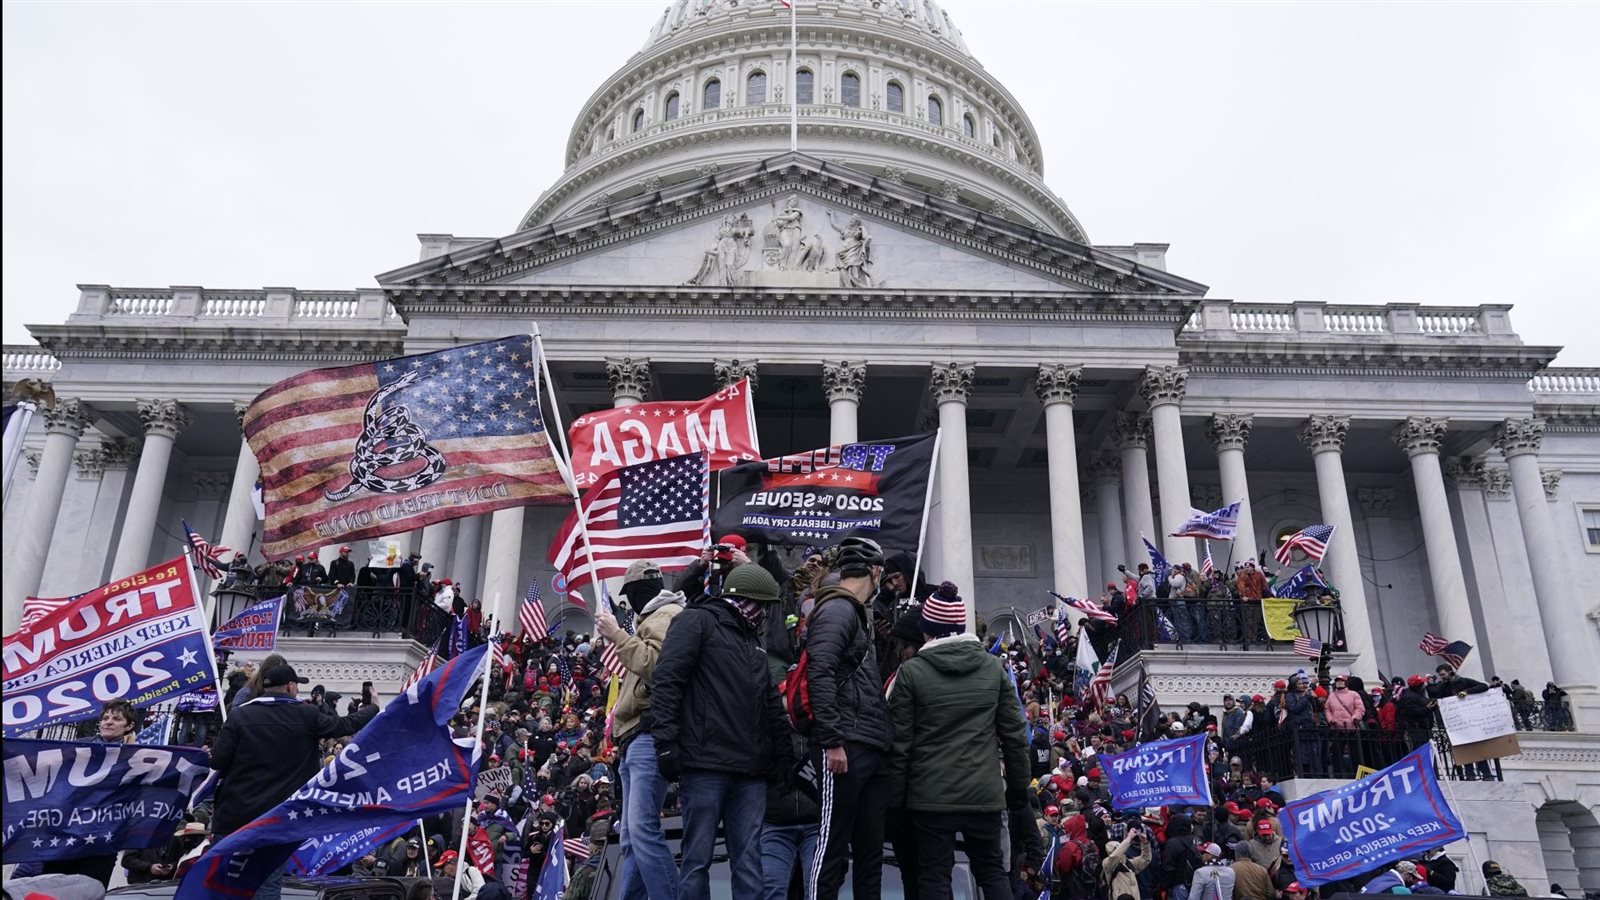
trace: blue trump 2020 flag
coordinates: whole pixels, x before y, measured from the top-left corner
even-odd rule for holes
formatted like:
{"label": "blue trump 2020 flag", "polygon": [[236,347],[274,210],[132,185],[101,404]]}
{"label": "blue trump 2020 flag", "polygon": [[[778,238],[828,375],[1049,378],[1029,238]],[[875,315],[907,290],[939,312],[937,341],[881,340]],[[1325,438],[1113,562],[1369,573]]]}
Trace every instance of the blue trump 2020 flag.
{"label": "blue trump 2020 flag", "polygon": [[288,865],[288,873],[305,876],[319,876],[333,872],[365,854],[368,850],[382,845],[404,833],[413,825],[415,820],[405,819],[387,827],[367,826],[347,833],[310,838],[291,855]]}
{"label": "blue trump 2020 flag", "polygon": [[1355,782],[1289,802],[1278,815],[1298,881],[1313,887],[1379,868],[1392,861],[1416,856],[1427,849],[1466,838],[1466,833],[1440,790],[1434,767],[1431,744],[1424,744],[1391,766]]}
{"label": "blue trump 2020 flag", "polygon": [[1099,757],[1099,764],[1107,779],[1107,787],[1115,809],[1169,805],[1211,805],[1211,793],[1205,765],[1205,733],[1186,738],[1144,743],[1125,753]]}
{"label": "blue trump 2020 flag", "polygon": [[4,742],[4,858],[7,863],[58,860],[109,854],[125,849],[141,849],[165,844],[182,823],[188,797],[209,772],[207,751],[197,748],[7,738]]}
{"label": "blue trump 2020 flag", "polygon": [[180,900],[214,897],[248,897],[306,841],[338,842],[344,834],[372,827],[386,828],[394,823],[463,806],[476,781],[477,749],[472,739],[453,740],[448,723],[482,668],[490,645],[483,644],[455,657],[397,697],[353,738],[347,746],[301,789],[260,817],[218,841],[188,872],[175,896]]}
{"label": "blue trump 2020 flag", "polygon": [[275,648],[282,607],[282,598],[275,598],[250,606],[220,626],[212,635],[213,647],[219,651],[239,651],[272,652]]}

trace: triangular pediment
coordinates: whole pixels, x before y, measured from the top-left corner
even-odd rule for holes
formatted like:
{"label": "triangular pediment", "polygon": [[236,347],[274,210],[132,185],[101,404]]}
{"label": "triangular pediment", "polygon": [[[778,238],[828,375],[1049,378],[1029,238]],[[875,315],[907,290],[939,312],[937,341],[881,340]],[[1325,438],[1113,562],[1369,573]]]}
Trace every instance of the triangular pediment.
{"label": "triangular pediment", "polygon": [[482,242],[379,276],[380,283],[391,289],[631,285],[915,291],[1038,291],[1202,295],[1205,286],[932,195],[835,164],[792,154],[583,212],[545,226]]}

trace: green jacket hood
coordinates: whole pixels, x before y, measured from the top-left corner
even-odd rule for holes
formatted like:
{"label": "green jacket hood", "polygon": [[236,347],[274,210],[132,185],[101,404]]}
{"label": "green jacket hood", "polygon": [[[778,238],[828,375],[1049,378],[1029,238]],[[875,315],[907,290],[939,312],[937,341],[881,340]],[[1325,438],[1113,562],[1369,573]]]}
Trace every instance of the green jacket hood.
{"label": "green jacket hood", "polygon": [[989,656],[976,636],[971,634],[960,634],[949,637],[930,640],[919,650],[917,656],[941,673],[950,676],[960,676],[970,674],[984,665]]}

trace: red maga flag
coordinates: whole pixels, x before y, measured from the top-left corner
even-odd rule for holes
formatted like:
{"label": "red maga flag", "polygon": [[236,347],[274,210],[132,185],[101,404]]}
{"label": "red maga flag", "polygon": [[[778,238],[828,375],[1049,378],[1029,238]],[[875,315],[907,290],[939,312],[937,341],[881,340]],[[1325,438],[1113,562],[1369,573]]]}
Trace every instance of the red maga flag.
{"label": "red maga flag", "polygon": [[591,487],[610,471],[649,461],[704,452],[709,453],[712,472],[761,458],[754,419],[752,394],[748,380],[742,380],[702,400],[653,402],[595,412],[576,418],[568,429],[573,477],[580,488]]}

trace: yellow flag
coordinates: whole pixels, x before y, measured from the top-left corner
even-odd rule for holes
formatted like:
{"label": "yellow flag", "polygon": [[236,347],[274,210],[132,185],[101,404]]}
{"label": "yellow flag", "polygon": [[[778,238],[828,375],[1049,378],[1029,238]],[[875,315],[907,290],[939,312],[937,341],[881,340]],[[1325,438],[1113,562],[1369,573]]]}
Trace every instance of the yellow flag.
{"label": "yellow flag", "polygon": [[1291,614],[1297,604],[1302,601],[1291,598],[1265,598],[1261,601],[1264,621],[1268,636],[1275,641],[1291,641],[1302,635],[1295,623]]}
{"label": "yellow flag", "polygon": [[619,678],[614,674],[610,679],[605,708],[608,716],[616,704],[619,694]]}

